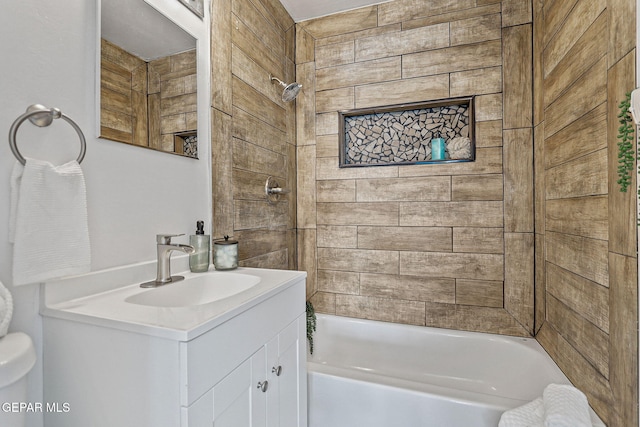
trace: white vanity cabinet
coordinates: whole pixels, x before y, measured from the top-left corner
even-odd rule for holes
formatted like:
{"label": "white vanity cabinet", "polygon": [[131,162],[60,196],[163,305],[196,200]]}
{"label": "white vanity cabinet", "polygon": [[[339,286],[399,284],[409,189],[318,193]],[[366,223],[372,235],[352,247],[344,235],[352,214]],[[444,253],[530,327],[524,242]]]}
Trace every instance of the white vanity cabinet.
{"label": "white vanity cabinet", "polygon": [[[193,338],[185,340],[175,339],[173,332],[159,328],[139,327],[109,319],[100,319],[77,315],[79,303],[65,303],[61,309],[43,310],[44,354],[44,401],[67,403],[70,410],[65,413],[45,413],[45,426],[50,427],[127,427],[307,427],[305,275],[293,279],[231,316],[227,316],[210,329],[189,331]],[[175,316],[179,314],[157,311],[158,315]]]}
{"label": "white vanity cabinet", "polygon": [[265,345],[260,348],[189,407],[183,408],[182,426],[243,427],[273,427],[306,426],[306,392],[300,395],[300,388],[306,389],[306,373],[304,369],[304,361],[300,357],[300,351],[306,351],[304,339],[306,316],[301,316]]}

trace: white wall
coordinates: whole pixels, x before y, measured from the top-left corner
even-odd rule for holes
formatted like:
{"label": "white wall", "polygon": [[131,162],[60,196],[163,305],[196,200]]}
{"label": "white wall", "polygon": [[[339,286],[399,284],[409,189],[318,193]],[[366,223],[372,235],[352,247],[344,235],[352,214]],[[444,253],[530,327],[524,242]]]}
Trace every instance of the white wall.
{"label": "white wall", "polygon": [[[9,179],[15,160],[10,150],[6,136],[12,123],[31,104],[38,103],[59,108],[81,126],[87,139],[87,153],[82,166],[87,182],[89,225],[92,250],[92,271],[155,259],[155,233],[192,233],[197,219],[203,219],[211,225],[210,144],[199,144],[200,160],[196,160],[98,139],[95,122],[96,30],[97,8],[93,0],[22,0],[3,2],[0,17],[0,135],[4,135],[0,143],[0,279],[13,293],[15,302],[14,317],[9,330],[27,332],[35,341],[38,352],[38,362],[30,377],[29,401],[42,403],[42,340],[38,285],[11,286],[12,246],[8,243]],[[18,146],[23,155],[45,159],[58,163],[77,158],[79,142],[72,128],[58,119],[48,128],[38,128],[25,121],[18,132]],[[187,30],[200,39],[199,52],[207,52],[205,56],[199,55],[199,72],[208,93],[209,59],[208,14],[202,22],[176,0],[148,0],[176,18]],[[200,100],[199,132],[201,141],[208,141],[209,108],[207,95]],[[42,426],[42,415],[29,417],[29,426]]]}

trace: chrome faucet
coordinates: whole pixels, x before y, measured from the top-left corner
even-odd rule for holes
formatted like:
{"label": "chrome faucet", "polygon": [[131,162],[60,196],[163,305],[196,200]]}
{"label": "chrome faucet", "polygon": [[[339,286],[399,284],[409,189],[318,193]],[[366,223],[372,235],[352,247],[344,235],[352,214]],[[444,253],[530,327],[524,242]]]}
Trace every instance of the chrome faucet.
{"label": "chrome faucet", "polygon": [[190,245],[180,244],[171,244],[171,238],[181,236],[184,234],[175,234],[171,235],[165,234],[159,234],[156,236],[157,244],[157,275],[155,280],[147,282],[141,284],[140,287],[145,288],[155,287],[169,283],[179,281],[185,278],[182,276],[171,276],[170,265],[170,257],[172,251],[181,251],[190,254],[195,251],[194,247]]}

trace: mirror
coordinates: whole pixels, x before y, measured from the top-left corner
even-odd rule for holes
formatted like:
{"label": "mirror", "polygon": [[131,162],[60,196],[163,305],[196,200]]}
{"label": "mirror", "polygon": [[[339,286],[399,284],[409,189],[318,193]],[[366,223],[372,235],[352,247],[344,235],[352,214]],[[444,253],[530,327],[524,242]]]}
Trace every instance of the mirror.
{"label": "mirror", "polygon": [[101,0],[101,8],[99,137],[124,143],[194,158],[198,158],[197,111],[197,62],[196,39],[143,0]]}

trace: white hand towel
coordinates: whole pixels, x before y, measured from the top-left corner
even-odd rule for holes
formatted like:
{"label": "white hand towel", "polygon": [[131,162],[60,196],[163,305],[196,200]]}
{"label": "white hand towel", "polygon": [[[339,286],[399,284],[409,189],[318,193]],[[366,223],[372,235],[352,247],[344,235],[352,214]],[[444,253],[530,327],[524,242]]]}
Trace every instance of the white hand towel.
{"label": "white hand towel", "polygon": [[0,338],[4,337],[7,334],[9,325],[12,317],[13,311],[13,303],[12,296],[8,289],[0,281]]}
{"label": "white hand towel", "polygon": [[14,243],[13,270],[13,286],[39,282],[50,279],[89,272],[91,263],[87,213],[86,191],[83,173],[77,160],[59,166],[55,166],[47,162],[27,158],[24,168],[19,163],[15,166],[11,179],[10,241]]}
{"label": "white hand towel", "polygon": [[543,399],[545,415],[544,427],[592,427],[589,410],[588,402],[585,395],[578,389],[570,385],[550,384],[545,389],[543,393]]}
{"label": "white hand towel", "polygon": [[524,405],[507,411],[503,413],[499,422],[499,427],[543,427],[544,413],[543,398],[537,398],[537,399]]}

